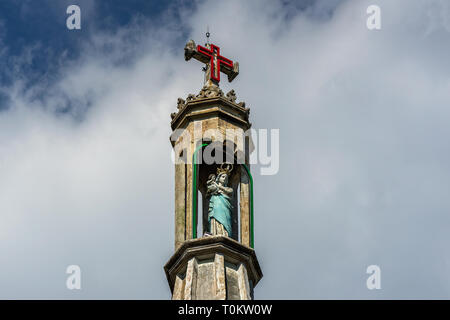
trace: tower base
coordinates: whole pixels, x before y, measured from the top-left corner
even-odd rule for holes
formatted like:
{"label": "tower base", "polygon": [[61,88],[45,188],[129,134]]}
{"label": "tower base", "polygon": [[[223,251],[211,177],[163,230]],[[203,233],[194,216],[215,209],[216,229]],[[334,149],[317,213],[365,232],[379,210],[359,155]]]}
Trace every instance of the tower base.
{"label": "tower base", "polygon": [[263,276],[254,250],[230,238],[222,236],[207,236],[202,238],[185,241],[178,249],[166,264],[164,268],[172,293],[172,300],[253,300],[253,289]]}

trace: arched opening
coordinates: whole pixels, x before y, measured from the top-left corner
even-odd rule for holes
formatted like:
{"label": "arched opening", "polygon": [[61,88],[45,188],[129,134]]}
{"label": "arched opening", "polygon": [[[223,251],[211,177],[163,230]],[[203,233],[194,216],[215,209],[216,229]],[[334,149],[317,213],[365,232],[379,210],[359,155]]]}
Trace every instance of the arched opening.
{"label": "arched opening", "polygon": [[[199,146],[194,153],[193,158],[193,203],[192,212],[193,238],[205,236],[205,232],[209,232],[209,223],[208,219],[209,205],[209,198],[207,192],[207,183],[211,176],[217,174],[217,170],[221,164],[211,163],[211,161],[203,161],[203,153],[199,152],[204,150],[208,146],[208,156],[215,158],[217,152],[221,152],[224,159],[232,159],[233,167],[228,178],[228,186],[233,189],[230,201],[232,206],[231,212],[232,234],[228,235],[235,240],[243,242],[241,234],[241,207],[240,198],[245,194],[248,198],[247,201],[250,205],[247,226],[249,228],[248,237],[250,237],[249,245],[253,248],[254,243],[253,238],[253,198],[252,179],[248,167],[244,164],[238,164],[235,151],[235,145],[229,142],[223,143],[221,148],[218,142],[212,143],[206,143]],[[241,176],[244,172],[246,180],[250,187],[246,194],[241,191],[241,185],[242,181]],[[240,169],[245,167],[245,170]]]}

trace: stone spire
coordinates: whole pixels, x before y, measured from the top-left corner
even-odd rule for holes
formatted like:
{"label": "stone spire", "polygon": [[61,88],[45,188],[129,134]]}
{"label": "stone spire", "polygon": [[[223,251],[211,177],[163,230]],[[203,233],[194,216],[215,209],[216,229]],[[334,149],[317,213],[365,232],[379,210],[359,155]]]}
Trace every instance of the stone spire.
{"label": "stone spire", "polygon": [[[239,64],[221,56],[219,47],[208,43],[206,47],[198,46],[191,40],[185,46],[185,60],[193,58],[206,64],[205,84],[197,95],[191,94],[185,99],[179,98],[177,104],[177,112],[171,114],[171,125],[173,132],[170,139],[175,152],[175,252],[164,267],[171,291],[173,299],[253,299],[253,289],[263,276],[254,250],[253,229],[253,182],[250,171],[249,156],[253,148],[251,136],[245,133],[251,126],[249,119],[249,111],[244,102],[237,103],[234,89],[225,95],[219,87],[221,72],[227,75],[230,82],[239,74]],[[213,154],[227,160],[207,161],[207,156]],[[198,202],[203,206],[199,213]]]}

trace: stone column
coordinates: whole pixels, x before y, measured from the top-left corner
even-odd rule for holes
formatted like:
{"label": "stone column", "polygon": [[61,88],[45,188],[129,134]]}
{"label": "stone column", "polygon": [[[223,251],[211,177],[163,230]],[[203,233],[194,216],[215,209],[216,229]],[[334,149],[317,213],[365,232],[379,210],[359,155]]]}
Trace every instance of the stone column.
{"label": "stone column", "polygon": [[186,223],[186,194],[185,190],[186,184],[186,164],[181,163],[179,164],[175,164],[175,251],[185,241],[186,233],[185,235]]}
{"label": "stone column", "polygon": [[241,166],[240,165],[241,169],[240,192],[240,242],[245,245],[250,247],[250,183],[248,175],[245,168]]}

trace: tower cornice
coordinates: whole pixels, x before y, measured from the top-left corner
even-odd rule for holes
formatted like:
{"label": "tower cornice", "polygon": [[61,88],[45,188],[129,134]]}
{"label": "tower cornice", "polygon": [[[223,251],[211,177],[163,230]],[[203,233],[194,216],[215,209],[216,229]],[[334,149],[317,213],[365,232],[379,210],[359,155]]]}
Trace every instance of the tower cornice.
{"label": "tower cornice", "polygon": [[181,109],[174,116],[171,122],[172,131],[178,128],[183,128],[189,120],[194,119],[206,114],[216,113],[224,116],[235,122],[247,130],[251,125],[248,120],[249,116],[249,109],[245,107],[245,103],[238,104],[230,101],[226,98],[222,97],[212,97],[210,98],[203,98],[187,101]]}

